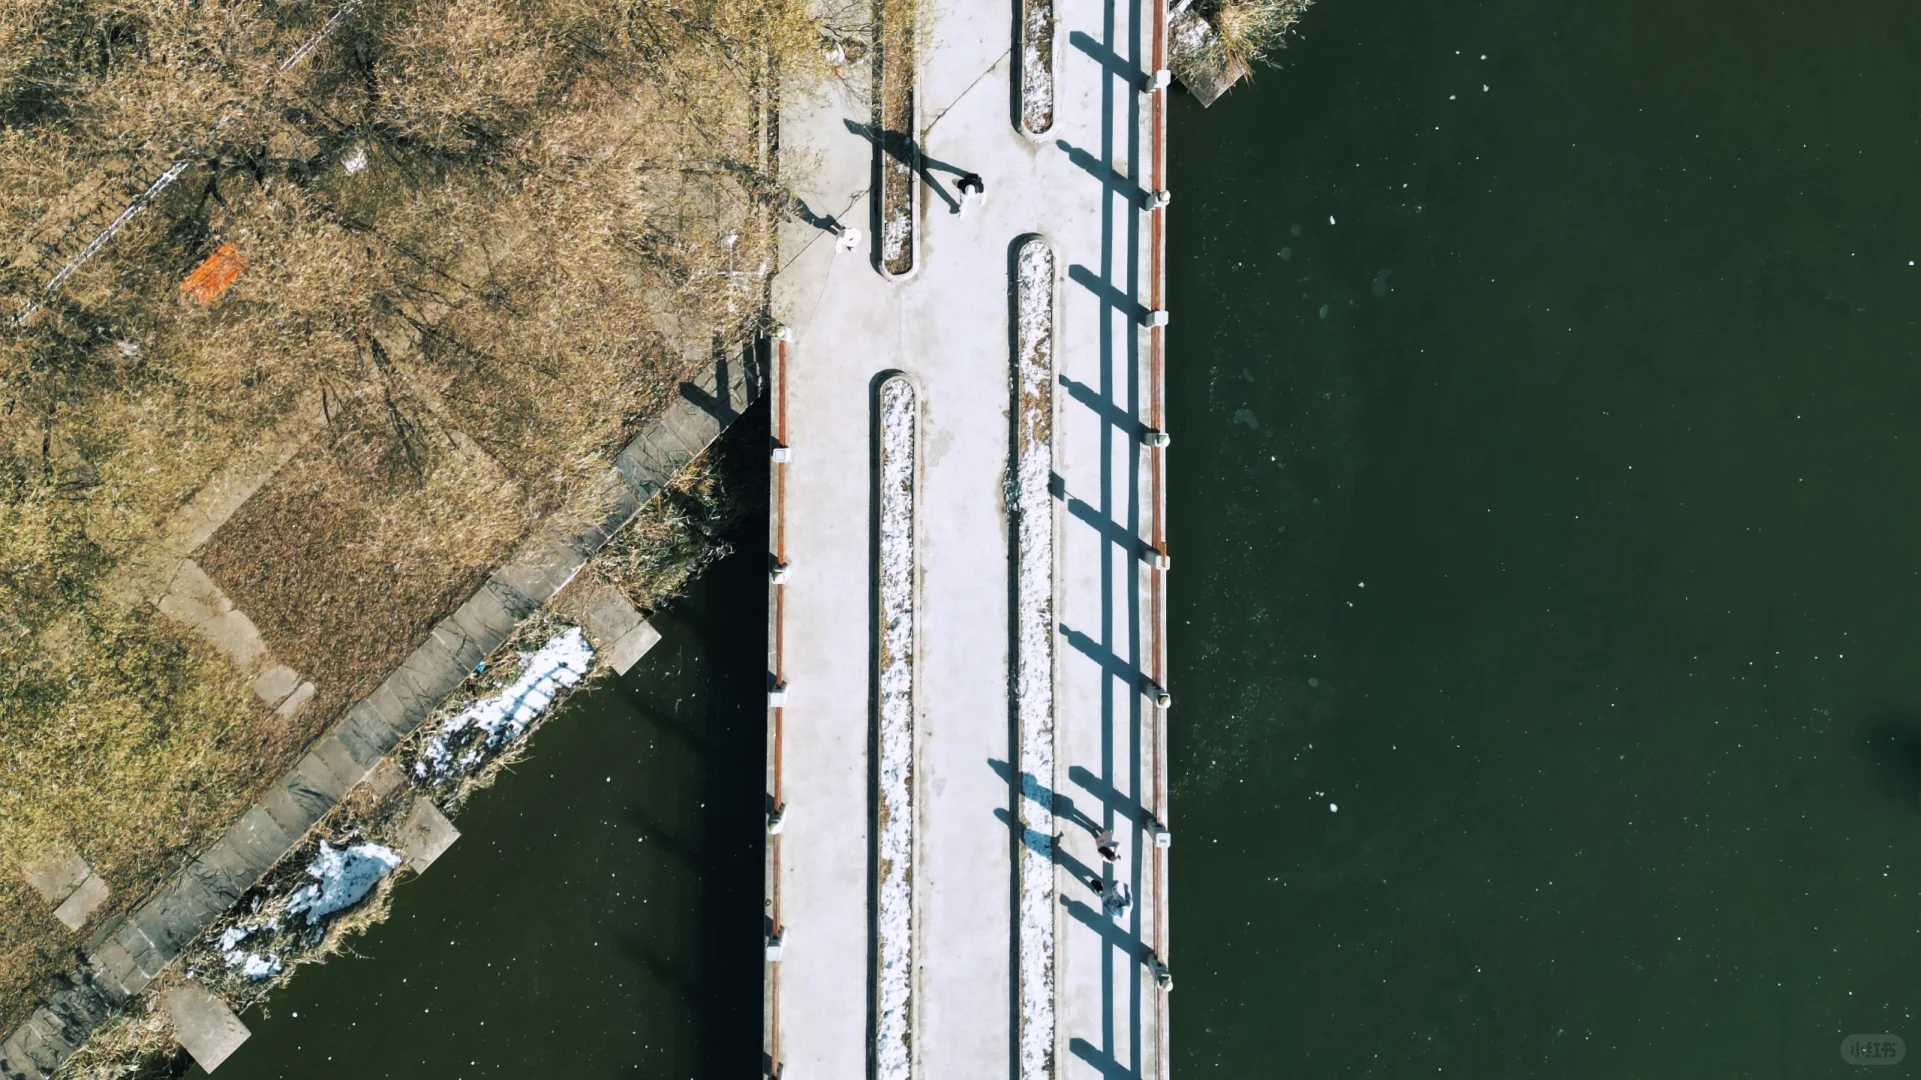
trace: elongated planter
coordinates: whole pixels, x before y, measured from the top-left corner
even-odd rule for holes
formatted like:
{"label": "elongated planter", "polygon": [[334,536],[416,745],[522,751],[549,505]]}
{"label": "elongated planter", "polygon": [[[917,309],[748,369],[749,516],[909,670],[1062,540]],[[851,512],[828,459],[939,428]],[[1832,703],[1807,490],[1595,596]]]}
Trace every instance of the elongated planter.
{"label": "elongated planter", "polygon": [[915,867],[918,829],[916,787],[918,772],[919,529],[918,480],[921,437],[921,396],[917,384],[907,375],[891,374],[877,382],[875,403],[874,580],[874,735],[871,749],[873,790],[874,958],[872,1064],[874,1080],[910,1080],[918,1075],[918,977],[915,953],[919,927]]}
{"label": "elongated planter", "polygon": [[[876,162],[876,210],[874,226],[876,268],[887,278],[898,281],[910,278],[919,266],[918,230],[922,197],[920,187],[919,100],[917,90],[916,26],[894,27],[885,24],[887,13],[883,12],[876,53],[874,122]],[[911,19],[914,5],[905,5]]]}
{"label": "elongated planter", "polygon": [[1021,7],[1017,114],[1019,130],[1030,138],[1040,138],[1051,130],[1054,120],[1054,74],[1056,67],[1055,0],[1023,0]]}
{"label": "elongated planter", "polygon": [[1012,256],[1014,309],[1013,354],[1010,368],[1012,439],[1008,492],[1015,594],[1013,691],[1019,780],[1018,811],[1021,836],[1015,847],[1018,892],[1017,951],[1019,1013],[1018,1072],[1020,1080],[1052,1080],[1057,1059],[1056,976],[1059,906],[1055,859],[1053,791],[1058,791],[1055,712],[1056,702],[1055,622],[1057,503],[1052,494],[1056,317],[1058,261],[1050,244],[1040,236],[1016,240]]}

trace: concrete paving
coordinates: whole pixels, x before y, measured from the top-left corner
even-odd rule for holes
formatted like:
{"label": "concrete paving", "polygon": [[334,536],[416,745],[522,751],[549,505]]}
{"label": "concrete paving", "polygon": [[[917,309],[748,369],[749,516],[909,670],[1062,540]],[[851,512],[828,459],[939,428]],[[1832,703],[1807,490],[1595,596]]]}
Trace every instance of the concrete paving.
{"label": "concrete paving", "polygon": [[[870,244],[839,252],[832,234],[798,221],[785,226],[775,314],[792,330],[775,423],[789,449],[778,487],[777,553],[790,565],[777,589],[781,819],[774,887],[781,959],[770,967],[769,1064],[790,1080],[870,1076],[874,1034],[873,655],[875,388],[884,372],[906,371],[921,387],[920,540],[914,1075],[932,1080],[1002,1076],[1164,1076],[1163,1005],[1155,981],[1151,816],[1155,708],[1146,692],[1154,643],[1148,562],[1149,458],[1140,441],[1147,417],[1149,248],[1144,169],[1150,144],[1149,5],[1110,0],[1057,0],[1055,122],[1044,140],[1021,135],[1012,79],[1013,23],[1005,6],[925,0],[919,22],[921,145],[927,157],[916,273],[896,283],[877,274]],[[1057,809],[1057,1034],[1044,1070],[1021,1069],[1016,939],[1014,726],[1010,698],[1011,273],[1021,239],[1042,233],[1057,252],[1057,699],[1055,776],[1034,779]],[[867,196],[874,163],[863,84],[804,94],[785,90],[781,144],[809,215],[875,232]],[[987,197],[961,216],[947,212],[959,172],[981,174]],[[1096,832],[1115,829],[1123,857],[1110,871],[1094,851]],[[1110,909],[1091,880],[1131,903]]]}

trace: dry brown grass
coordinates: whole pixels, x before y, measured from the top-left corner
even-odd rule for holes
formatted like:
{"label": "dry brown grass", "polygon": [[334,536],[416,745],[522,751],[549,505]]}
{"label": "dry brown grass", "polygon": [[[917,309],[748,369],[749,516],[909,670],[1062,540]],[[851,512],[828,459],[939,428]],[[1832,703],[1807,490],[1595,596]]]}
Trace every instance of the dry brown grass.
{"label": "dry brown grass", "polygon": [[[331,2],[0,0],[0,319],[39,297],[46,306],[17,325],[0,324],[0,873],[17,893],[16,865],[44,843],[71,842],[112,884],[116,908],[144,893],[186,851],[205,841],[543,515],[582,496],[619,444],[660,407],[714,339],[739,339],[761,319],[778,191],[763,143],[769,75],[824,67],[819,24],[803,0],[700,0],[637,6],[598,0],[371,0],[299,66],[277,75],[281,61],[334,10]],[[123,611],[100,586],[221,468],[272,452],[306,402],[320,399],[327,421],[306,447],[198,556],[283,656],[322,689],[299,726],[267,719],[227,661],[151,611]],[[0,1032],[22,1019],[48,976],[72,965],[75,942],[34,897],[0,891]],[[192,168],[53,297],[39,291],[67,233],[89,236],[88,210],[115,207],[181,153]],[[178,281],[224,242],[243,251],[251,266],[213,306],[183,300]],[[368,166],[349,176],[342,163],[362,152]]]}

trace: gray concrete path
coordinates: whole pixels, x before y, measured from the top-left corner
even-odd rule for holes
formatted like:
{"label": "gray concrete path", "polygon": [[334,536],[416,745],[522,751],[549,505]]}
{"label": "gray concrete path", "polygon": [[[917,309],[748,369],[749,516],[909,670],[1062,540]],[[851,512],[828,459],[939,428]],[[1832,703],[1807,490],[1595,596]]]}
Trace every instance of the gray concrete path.
{"label": "gray concrete path", "polygon": [[[768,1064],[790,1080],[892,1076],[872,1060],[875,1019],[875,614],[875,391],[885,372],[908,372],[920,389],[916,723],[912,1076],[935,1080],[1006,1076],[1163,1077],[1165,994],[1155,982],[1165,851],[1153,846],[1160,662],[1155,469],[1161,452],[1146,448],[1160,332],[1144,328],[1158,295],[1147,197],[1154,122],[1153,5],[1122,0],[1057,0],[1055,123],[1042,139],[1020,134],[1013,91],[1014,21],[1006,5],[924,0],[919,28],[920,143],[931,163],[920,198],[918,269],[905,281],[887,281],[874,268],[868,188],[875,168],[863,82],[809,96],[786,87],[781,136],[785,165],[815,223],[829,216],[868,235],[851,251],[838,251],[834,235],[799,220],[786,224],[774,306],[793,337],[777,370],[777,467],[774,553],[788,565],[775,588],[779,830],[770,860],[770,949]],[[1056,864],[1056,1023],[1051,1058],[1042,1070],[1022,1067],[1018,953],[1016,726],[1012,718],[1009,497],[1013,262],[1020,240],[1042,234],[1057,256],[1055,426],[1057,730],[1054,775],[1025,781],[1053,802],[1060,845],[1038,836]],[[946,166],[983,176],[987,198],[958,216],[947,210],[959,176]],[[1109,869],[1095,852],[1095,834],[1115,830],[1122,859]],[[1107,906],[1092,879],[1132,902]]]}

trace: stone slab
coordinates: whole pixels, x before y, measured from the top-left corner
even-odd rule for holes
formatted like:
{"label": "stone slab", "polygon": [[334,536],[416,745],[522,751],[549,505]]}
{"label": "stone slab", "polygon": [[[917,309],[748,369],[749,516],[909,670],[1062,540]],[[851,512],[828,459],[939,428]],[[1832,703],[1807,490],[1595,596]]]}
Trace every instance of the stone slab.
{"label": "stone slab", "polygon": [[196,629],[230,657],[237,666],[249,670],[268,656],[267,648],[256,627],[244,613],[236,609],[215,582],[191,558],[182,561],[173,581],[157,605],[162,612]]}
{"label": "stone slab", "polygon": [[416,873],[422,873],[459,838],[460,833],[433,801],[423,797],[416,801],[401,825],[396,838],[397,844],[406,857],[406,865]]}
{"label": "stone slab", "polygon": [[112,1006],[106,996],[92,981],[82,977],[69,977],[67,984],[50,995],[48,1007],[64,1021],[70,1033],[76,1033],[96,1026],[110,1015]]}
{"label": "stone slab", "polygon": [[252,682],[252,687],[257,696],[271,706],[276,706],[287,699],[300,686],[301,680],[297,672],[285,665],[276,663],[265,668]]}
{"label": "stone slab", "polygon": [[585,564],[587,556],[554,539],[542,537],[520,551],[494,574],[489,580],[511,589],[538,607],[548,602]]}
{"label": "stone slab", "polygon": [[0,1058],[21,1075],[39,1078],[50,1077],[72,1052],[74,1046],[56,1034],[51,1036],[46,1026],[40,1022],[40,1014],[36,1013],[28,1022],[21,1025],[0,1046]]}
{"label": "stone slab", "polygon": [[183,874],[174,878],[134,913],[131,919],[168,961],[174,958],[217,917],[225,910],[226,905],[220,896],[211,891],[195,875]]}
{"label": "stone slab", "polygon": [[381,696],[377,689],[375,694],[363,699],[351,708],[342,724],[336,731],[343,732],[350,727],[374,746],[380,747],[382,753],[389,751],[412,730],[417,721],[407,716],[406,711],[392,694]]}
{"label": "stone slab", "polygon": [[57,919],[75,932],[80,931],[94,912],[108,899],[110,892],[107,882],[96,874],[91,874],[57,907],[54,913]]}
{"label": "stone slab", "polygon": [[651,456],[652,450],[637,437],[616,456],[615,467],[618,474],[635,494],[638,501],[644,504],[654,498],[665,486],[660,469]]}
{"label": "stone slab", "polygon": [[302,682],[275,710],[278,715],[284,718],[293,718],[312,699],[316,692],[315,686],[310,682]]}
{"label": "stone slab", "polygon": [[596,647],[603,650],[643,624],[644,618],[621,590],[609,585],[600,585],[591,590],[580,606],[582,628]]}
{"label": "stone slab", "polygon": [[623,635],[604,650],[601,655],[603,660],[619,674],[625,674],[653,647],[661,640],[661,634],[650,623],[644,622]]}
{"label": "stone slab", "polygon": [[264,807],[256,804],[249,808],[222,839],[232,853],[253,871],[256,878],[267,871],[290,847],[293,839],[273,819]]}
{"label": "stone slab", "polygon": [[697,451],[687,448],[675,434],[657,421],[647,425],[616,459],[616,467],[643,498],[650,498],[659,491],[693,459]]}
{"label": "stone slab", "polygon": [[[457,643],[447,640],[454,635],[431,634],[402,664],[401,668],[409,677],[418,694],[434,699],[436,704],[460,685],[471,672],[474,662],[463,664],[455,648],[466,643],[464,638],[459,638]],[[461,649],[462,654],[471,650]]]}
{"label": "stone slab", "polygon": [[341,798],[349,790],[363,780],[372,767],[373,761],[362,762],[355,757],[337,734],[330,734],[323,737],[314,744],[312,754],[331,771],[331,773],[346,785],[341,789]]}
{"label": "stone slab", "polygon": [[361,703],[375,713],[396,743],[414,730],[430,711],[433,703],[420,697],[411,681],[391,676]]}
{"label": "stone slab", "polygon": [[304,787],[296,791],[289,776],[273,783],[262,797],[261,804],[277,826],[287,835],[295,837],[301,836],[319,820],[334,803],[327,800],[314,798]]}
{"label": "stone slab", "polygon": [[284,779],[290,789],[305,798],[304,793],[326,798],[326,809],[331,809],[364,774],[364,770],[356,774],[343,775],[335,771],[330,764],[311,750],[297,762],[294,768]]}
{"label": "stone slab", "polygon": [[551,526],[553,533],[573,548],[589,555],[599,550],[637,513],[641,505],[640,499],[616,469],[610,467],[604,478],[593,509],[577,516],[555,521]]}
{"label": "stone slab", "polygon": [[125,1000],[144,986],[147,980],[146,976],[137,970],[137,966],[123,947],[114,941],[109,941],[89,956],[89,964],[96,979],[106,992],[116,1000]]}
{"label": "stone slab", "polygon": [[26,882],[50,904],[58,905],[72,895],[91,874],[90,868],[81,856],[70,847],[64,846],[46,851],[23,865],[22,872]]}
{"label": "stone slab", "polygon": [[223,1001],[196,985],[190,984],[169,990],[161,997],[161,1006],[171,1021],[176,1037],[201,1068],[211,1073],[250,1037],[250,1031]]}
{"label": "stone slab", "polygon": [[490,579],[454,613],[451,619],[461,631],[484,655],[492,652],[507,640],[521,619],[532,613],[534,609],[523,596],[499,586]]}
{"label": "stone slab", "polygon": [[438,642],[459,669],[463,679],[472,674],[475,668],[486,656],[489,650],[485,649],[465,632],[459,624],[448,618],[441,621],[430,632],[430,638]]}
{"label": "stone slab", "polygon": [[393,749],[405,735],[390,723],[369,703],[363,702],[354,706],[334,732],[357,759],[366,758],[378,759]]}
{"label": "stone slab", "polygon": [[365,774],[376,767],[383,761],[386,750],[392,748],[382,746],[370,739],[360,724],[349,719],[336,726],[333,732],[326,737],[330,747],[337,747],[339,753],[361,773],[360,779],[365,779]]}
{"label": "stone slab", "polygon": [[366,781],[376,798],[384,799],[406,782],[405,774],[401,767],[391,759],[383,758],[371,771]]}
{"label": "stone slab", "polygon": [[683,398],[677,401],[664,411],[659,422],[673,432],[682,445],[698,454],[714,441],[722,430],[721,422],[704,408]]}
{"label": "stone slab", "polygon": [[68,1053],[75,1049],[86,1033],[72,1029],[62,1017],[49,1007],[43,1005],[32,1014],[26,1026],[40,1036],[46,1044]]}
{"label": "stone slab", "polygon": [[165,967],[168,958],[162,955],[148,936],[135,920],[130,919],[123,923],[112,939],[125,953],[130,964],[128,974],[133,977],[122,980],[129,990],[137,992]]}
{"label": "stone slab", "polygon": [[187,864],[186,872],[196,877],[209,894],[218,898],[224,907],[231,907],[259,877],[224,839]]}

